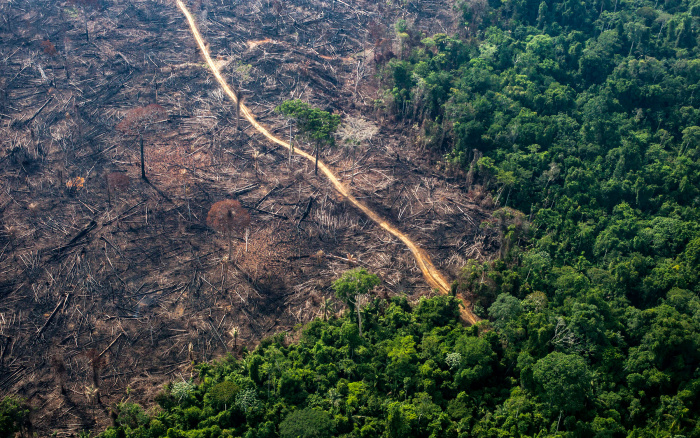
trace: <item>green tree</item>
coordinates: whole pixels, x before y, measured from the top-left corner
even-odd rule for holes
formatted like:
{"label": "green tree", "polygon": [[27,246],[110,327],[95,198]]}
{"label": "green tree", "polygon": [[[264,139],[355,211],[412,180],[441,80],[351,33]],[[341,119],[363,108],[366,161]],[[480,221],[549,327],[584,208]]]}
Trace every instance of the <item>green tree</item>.
{"label": "green tree", "polygon": [[315,143],[315,174],[317,174],[320,148],[324,145],[334,145],[334,134],[340,124],[340,116],[314,107],[300,100],[290,100],[284,102],[275,109],[285,115],[296,119],[298,128],[301,134]]}
{"label": "green tree", "polygon": [[29,410],[26,404],[20,399],[13,397],[5,397],[0,403],[0,438],[11,438],[15,436],[15,433],[20,431],[27,419],[29,414]]}
{"label": "green tree", "polygon": [[488,312],[490,317],[494,318],[496,327],[503,327],[511,320],[517,318],[522,313],[523,309],[520,300],[510,294],[502,293],[497,298],[495,302],[489,307]]}
{"label": "green tree", "polygon": [[208,392],[209,398],[214,406],[221,408],[231,407],[234,404],[236,395],[240,391],[240,387],[231,381],[223,381],[213,386]]}
{"label": "green tree", "polygon": [[118,414],[117,423],[126,429],[135,429],[142,425],[148,424],[149,419],[141,406],[135,403],[124,402],[118,404],[117,407]]}
{"label": "green tree", "polygon": [[373,288],[381,283],[381,281],[378,276],[369,273],[363,268],[358,268],[345,272],[340,278],[333,282],[333,287],[337,297],[347,304],[351,311],[355,311],[357,315],[358,324],[360,336],[362,336],[362,329],[361,312],[359,300],[360,297],[369,293]]}
{"label": "green tree", "polygon": [[330,416],[327,412],[311,408],[306,408],[301,410],[297,410],[288,415],[280,424],[279,429],[281,438],[329,438],[333,435],[334,429],[332,420]]}
{"label": "green tree", "polygon": [[387,420],[387,436],[390,438],[404,438],[411,435],[412,427],[417,418],[413,405],[409,405],[397,402],[394,402],[389,405]]}
{"label": "green tree", "polygon": [[565,413],[575,413],[583,408],[591,388],[592,376],[584,360],[581,356],[553,352],[536,362],[533,368],[533,379],[541,388],[541,394],[556,410]]}

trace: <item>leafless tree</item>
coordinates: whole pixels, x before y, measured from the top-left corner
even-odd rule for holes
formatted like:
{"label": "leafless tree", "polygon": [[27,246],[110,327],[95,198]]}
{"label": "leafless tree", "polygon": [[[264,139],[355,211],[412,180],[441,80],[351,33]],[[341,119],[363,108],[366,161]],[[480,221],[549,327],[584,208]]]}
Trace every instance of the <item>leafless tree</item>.
{"label": "leafless tree", "polygon": [[124,173],[120,172],[111,172],[106,175],[107,184],[108,192],[108,204],[111,208],[111,202],[112,194],[116,192],[121,192],[127,189],[130,184],[130,180],[129,176]]}
{"label": "leafless tree", "polygon": [[85,34],[87,42],[89,42],[88,21],[88,11],[94,9],[98,9],[99,5],[99,0],[73,0],[70,2],[80,6],[83,10],[85,30]]}
{"label": "leafless tree", "polygon": [[65,386],[66,371],[65,364],[63,358],[58,355],[56,355],[51,358],[51,365],[59,387],[61,395],[65,395],[66,391]]}
{"label": "leafless tree", "polygon": [[213,204],[208,213],[207,220],[207,225],[226,236],[229,242],[229,251],[228,256],[230,261],[232,257],[232,241],[234,234],[243,232],[250,224],[250,216],[246,210],[242,207],[238,201],[234,200],[224,200]]}
{"label": "leafless tree", "polygon": [[155,104],[150,104],[143,107],[138,107],[131,109],[117,126],[117,130],[126,135],[138,137],[140,144],[141,168],[141,176],[143,180],[148,180],[145,173],[144,146],[144,142],[143,138],[145,134],[155,131],[160,123],[167,121],[168,116],[166,111],[162,106]]}
{"label": "leafless tree", "polygon": [[101,404],[99,389],[101,369],[105,366],[105,360],[96,350],[90,349],[85,354],[85,355],[89,361],[91,369],[91,376],[92,384],[86,390],[86,396],[97,404]]}

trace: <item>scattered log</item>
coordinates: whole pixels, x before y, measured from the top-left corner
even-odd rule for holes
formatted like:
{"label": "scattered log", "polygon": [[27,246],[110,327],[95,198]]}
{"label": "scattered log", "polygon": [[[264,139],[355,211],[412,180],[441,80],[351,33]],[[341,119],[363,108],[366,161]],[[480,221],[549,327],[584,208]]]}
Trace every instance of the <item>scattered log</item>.
{"label": "scattered log", "polygon": [[125,211],[115,218],[104,223],[103,226],[109,225],[118,220],[124,217],[124,216],[132,211],[146,202],[148,201],[144,200],[131,207]]}
{"label": "scattered log", "polygon": [[234,190],[234,191],[230,193],[233,195],[239,195],[244,194],[251,191],[255,189],[260,185],[256,183],[253,183],[239,189]]}
{"label": "scattered log", "polygon": [[37,333],[36,337],[39,338],[45,330],[56,314],[63,303],[63,302],[67,300],[70,294],[66,293],[58,302],[56,306],[44,324],[37,332]]}
{"label": "scattered log", "polygon": [[64,251],[76,245],[77,242],[84,237],[95,228],[98,226],[94,219],[74,237],[66,244],[54,250],[57,254],[56,255],[58,256]]}
{"label": "scattered log", "polygon": [[13,123],[13,127],[18,128],[20,128],[27,125],[33,121],[43,110],[53,99],[53,95],[34,113],[31,117],[24,121],[16,120]]}
{"label": "scattered log", "polygon": [[209,324],[216,335],[216,336],[222,344],[226,352],[227,350],[228,352],[228,347],[224,341],[223,340],[214,324],[213,320],[212,319],[209,315],[208,320]]}
{"label": "scattered log", "polygon": [[123,335],[123,333],[121,333],[98,355],[98,358],[103,356]]}
{"label": "scattered log", "polygon": [[306,208],[304,212],[296,224],[297,228],[299,228],[301,223],[306,219],[309,214],[311,210],[314,199],[313,197],[309,197],[309,199]]}
{"label": "scattered log", "polygon": [[261,199],[256,202],[253,208],[257,208],[258,207],[268,198],[270,194],[276,190],[279,186],[278,184],[275,184]]}
{"label": "scattered log", "polygon": [[250,209],[251,209],[258,212],[276,217],[280,219],[287,220],[288,220],[288,217],[280,214],[265,210],[260,209],[255,207],[250,207]]}

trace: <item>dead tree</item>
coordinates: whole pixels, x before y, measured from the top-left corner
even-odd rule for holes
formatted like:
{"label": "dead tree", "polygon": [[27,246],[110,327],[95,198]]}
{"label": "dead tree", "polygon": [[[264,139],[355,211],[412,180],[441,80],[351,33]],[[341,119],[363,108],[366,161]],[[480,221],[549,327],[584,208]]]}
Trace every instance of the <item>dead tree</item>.
{"label": "dead tree", "polygon": [[275,18],[276,34],[279,35],[280,28],[279,24],[281,17],[281,16],[285,9],[281,2],[278,0],[272,0],[271,5],[272,3],[272,7],[274,14]]}
{"label": "dead tree", "polygon": [[72,0],[72,4],[73,3],[81,7],[83,11],[85,32],[86,40],[89,44],[90,40],[89,39],[88,24],[88,11],[92,9],[99,9],[99,4],[98,0]]}
{"label": "dead tree", "polygon": [[232,242],[234,234],[244,232],[250,224],[251,219],[249,213],[242,207],[238,201],[234,200],[224,200],[216,203],[212,206],[208,213],[207,220],[207,225],[228,238],[229,247],[228,256],[230,261],[232,258]]}
{"label": "dead tree", "polygon": [[51,57],[53,57],[57,55],[57,50],[55,46],[51,41],[47,39],[48,40],[41,41],[40,46],[45,54]]}
{"label": "dead tree", "polygon": [[144,145],[144,135],[156,131],[160,123],[167,121],[168,116],[166,111],[162,106],[155,104],[150,104],[144,107],[136,107],[127,112],[125,118],[115,127],[122,133],[129,136],[138,137],[140,145],[141,169],[141,178],[148,182],[145,172]]}
{"label": "dead tree", "polygon": [[233,91],[235,99],[236,105],[236,131],[240,130],[239,129],[240,123],[240,112],[241,100],[240,102],[241,97],[238,89],[234,89]]}
{"label": "dead tree", "polygon": [[101,404],[99,389],[100,383],[100,374],[101,370],[105,365],[105,361],[97,351],[98,350],[90,349],[84,354],[89,361],[91,370],[91,377],[92,383],[91,387],[86,388],[86,394],[89,399],[97,404]]}
{"label": "dead tree", "polygon": [[66,394],[65,384],[66,374],[66,370],[65,363],[62,357],[58,355],[56,355],[51,358],[51,365],[62,396]]}
{"label": "dead tree", "polygon": [[116,192],[121,192],[127,189],[130,184],[130,180],[129,176],[124,173],[120,172],[111,172],[106,175],[108,198],[108,205],[111,209],[111,202],[112,194]]}

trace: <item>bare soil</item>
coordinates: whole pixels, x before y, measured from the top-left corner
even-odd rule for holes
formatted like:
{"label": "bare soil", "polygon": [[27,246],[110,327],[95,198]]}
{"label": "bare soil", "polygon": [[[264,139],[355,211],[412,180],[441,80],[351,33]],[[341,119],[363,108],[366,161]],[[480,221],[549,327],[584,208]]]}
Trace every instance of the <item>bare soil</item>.
{"label": "bare soil", "polygon": [[[109,407],[127,398],[150,406],[162,382],[192,377],[192,364],[254,347],[262,338],[290,330],[320,315],[321,300],[333,297],[331,282],[349,267],[363,266],[384,280],[377,293],[383,297],[404,293],[412,300],[431,294],[408,249],[342,200],[311,165],[268,144],[244,124],[237,131],[234,111],[202,62],[181,13],[169,2],[113,0],[93,5],[37,0],[20,0],[0,5],[0,322],[0,395],[19,394],[35,407],[31,421],[39,436],[71,436],[84,429],[100,430],[109,424]],[[469,258],[487,259],[498,250],[498,235],[480,225],[489,218],[488,199],[466,186],[464,176],[445,171],[438,158],[419,146],[417,126],[397,122],[374,106],[380,87],[375,51],[400,53],[392,23],[402,17],[427,34],[455,31],[450,0],[407,2],[403,6],[371,1],[194,1],[189,5],[223,70],[261,122],[280,135],[289,135],[289,122],[273,111],[285,99],[298,98],[342,114],[346,124],[335,148],[324,151],[322,156],[358,197],[417,241],[449,278],[454,278]],[[237,198],[252,216],[249,234],[235,236],[230,261],[227,240],[206,226],[206,215],[213,202]],[[114,129],[130,109],[155,103],[166,109],[168,118],[144,134],[147,181],[140,179],[139,139]],[[130,186],[108,188],[107,175],[116,172],[129,176]],[[295,139],[297,146],[311,151],[311,146]],[[50,41],[57,53],[52,52],[43,41]]]}

